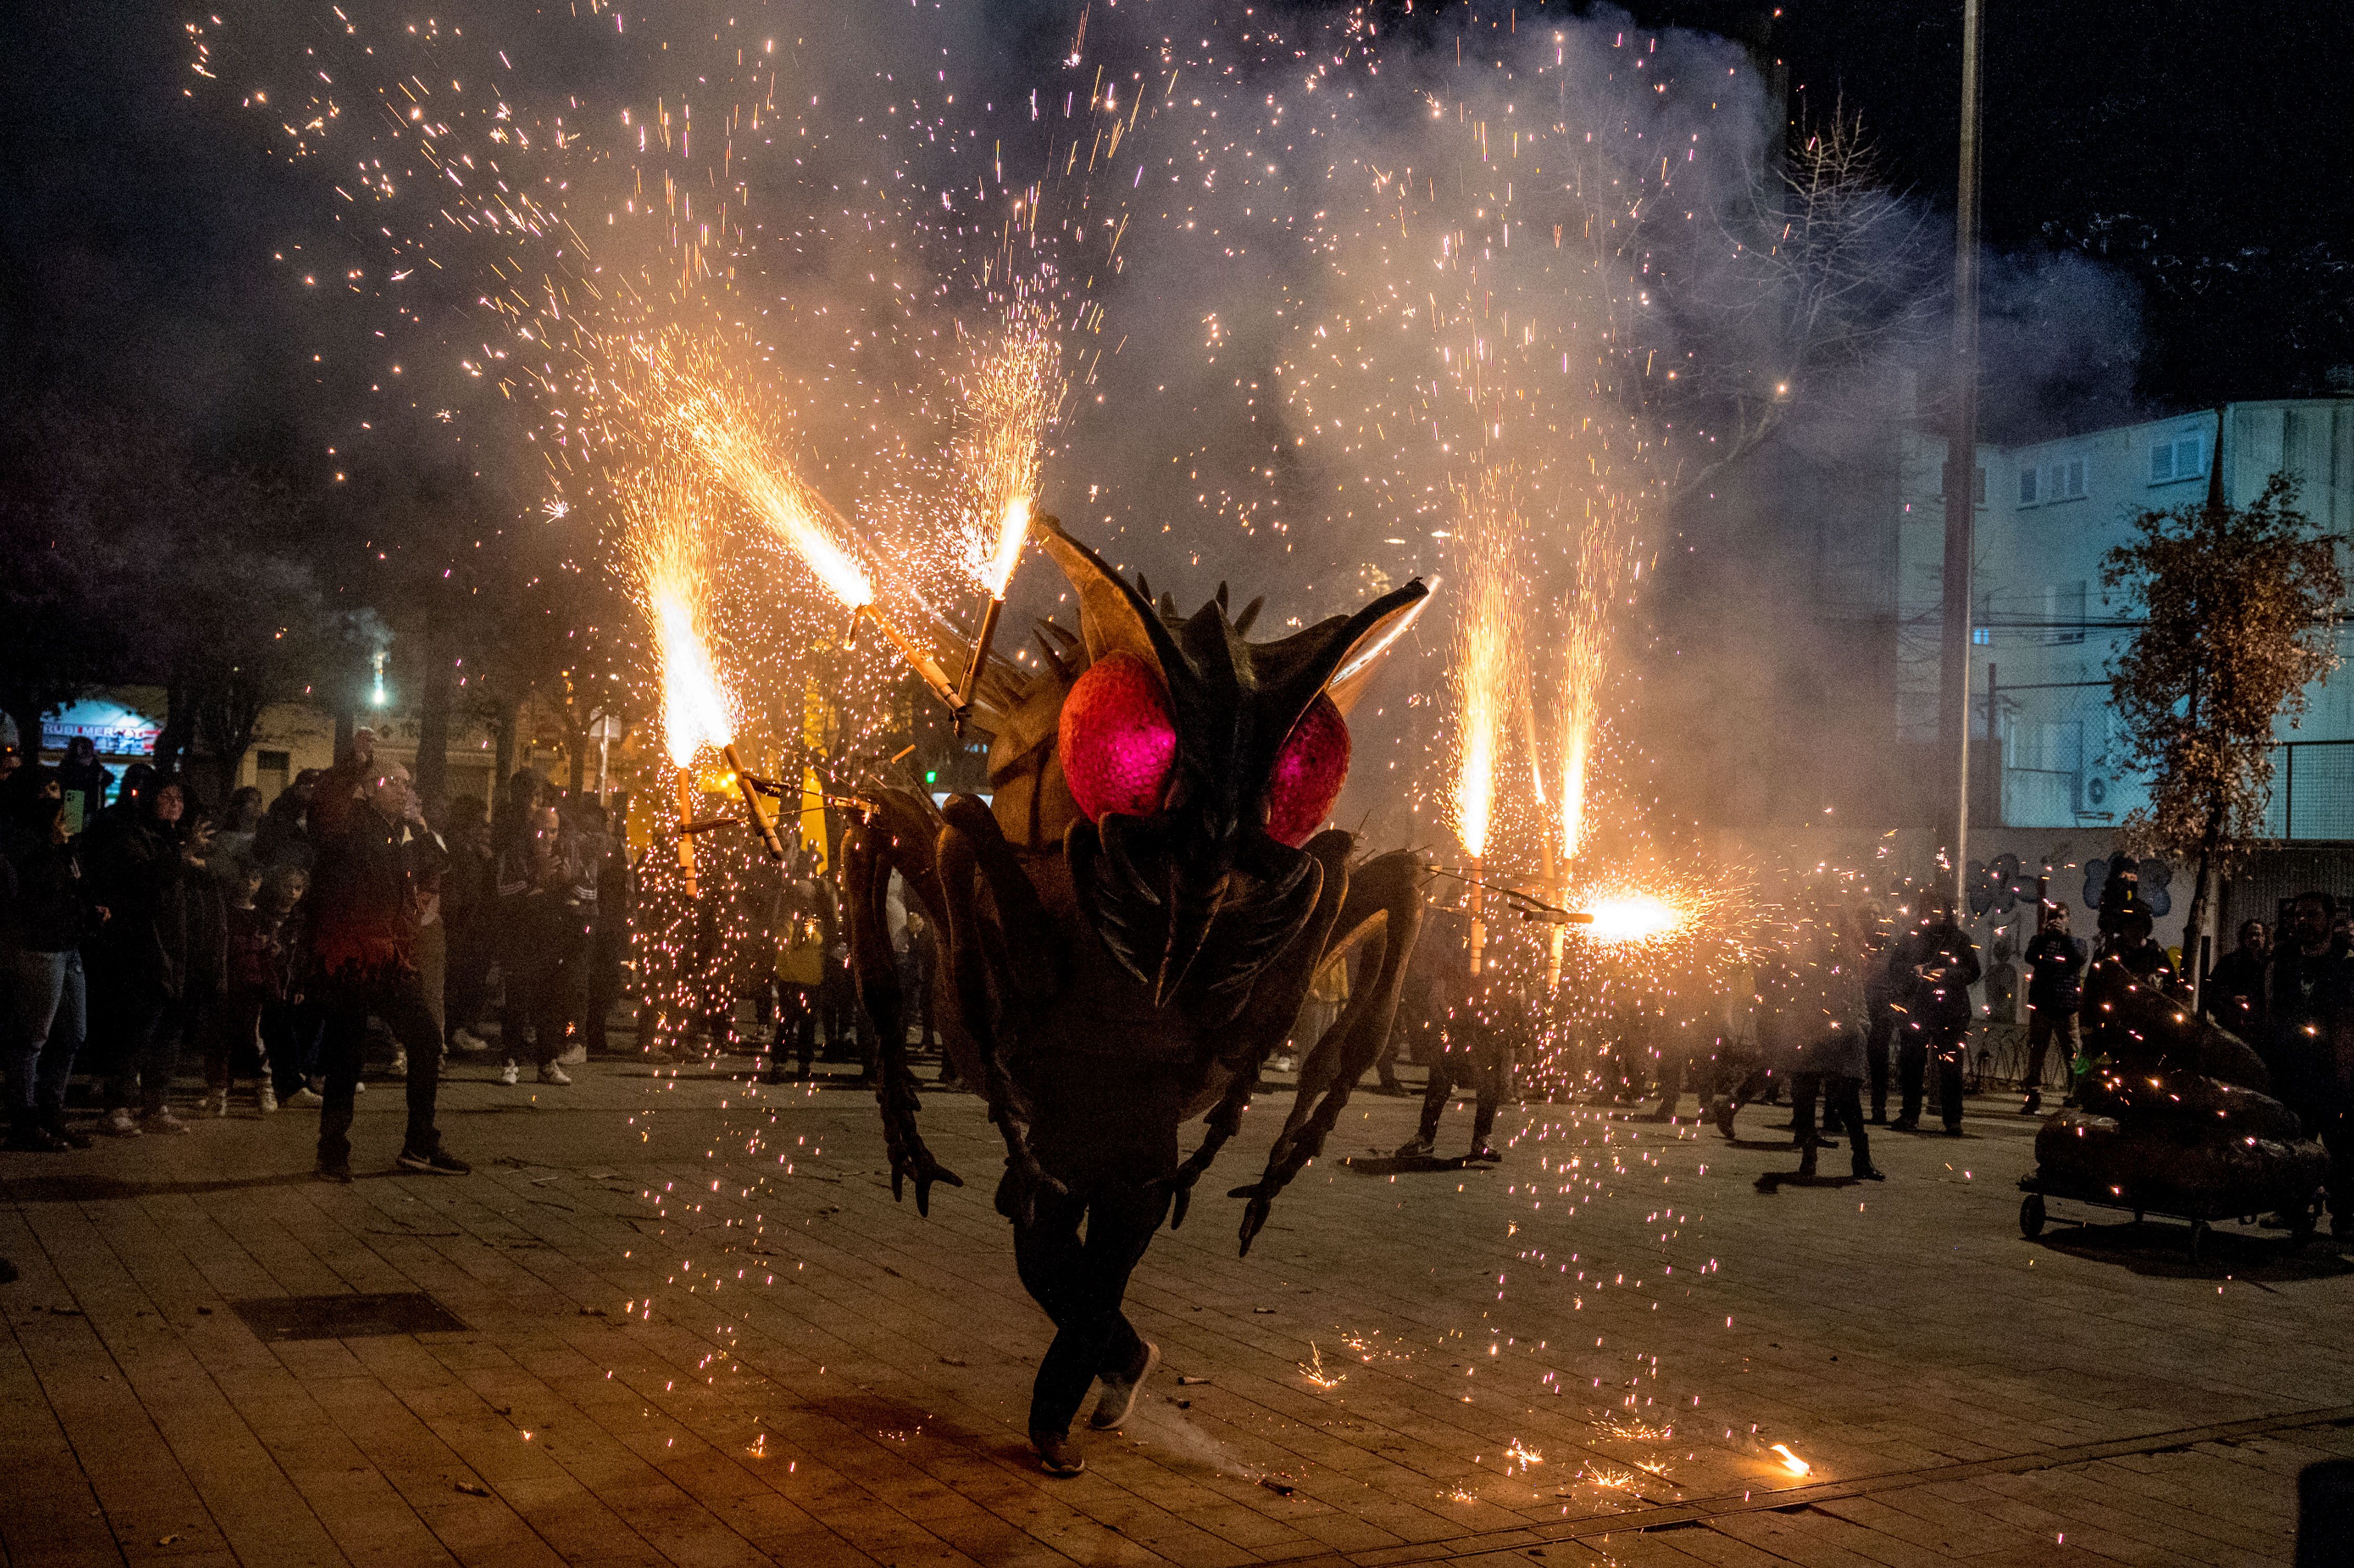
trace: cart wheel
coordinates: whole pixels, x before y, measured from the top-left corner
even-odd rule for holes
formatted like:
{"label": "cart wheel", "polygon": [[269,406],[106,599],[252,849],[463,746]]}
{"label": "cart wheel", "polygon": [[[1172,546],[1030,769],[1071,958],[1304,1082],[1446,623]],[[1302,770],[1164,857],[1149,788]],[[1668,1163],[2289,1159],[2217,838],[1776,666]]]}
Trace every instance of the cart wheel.
{"label": "cart wheel", "polygon": [[2040,1234],[2045,1224],[2046,1213],[2044,1199],[2041,1193],[2030,1193],[2023,1199],[2019,1214],[2020,1228],[2023,1238],[2032,1240]]}
{"label": "cart wheel", "polygon": [[2207,1253],[2211,1231],[2208,1223],[2200,1219],[2191,1224],[2188,1251],[2189,1260],[2195,1265],[2203,1261]]}

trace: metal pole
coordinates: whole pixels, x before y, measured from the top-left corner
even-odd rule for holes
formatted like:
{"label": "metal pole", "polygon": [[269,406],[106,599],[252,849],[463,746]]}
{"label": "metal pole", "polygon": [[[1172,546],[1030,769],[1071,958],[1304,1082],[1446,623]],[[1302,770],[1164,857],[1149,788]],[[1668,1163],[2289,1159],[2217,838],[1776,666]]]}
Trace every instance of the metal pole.
{"label": "metal pole", "polygon": [[1940,708],[1945,744],[1944,772],[1954,790],[1950,828],[1951,887],[1958,905],[1965,893],[1969,819],[1969,657],[1973,603],[1972,580],[1978,372],[1978,193],[1982,0],[1963,0],[1963,44],[1955,269],[1955,414],[1946,464]]}

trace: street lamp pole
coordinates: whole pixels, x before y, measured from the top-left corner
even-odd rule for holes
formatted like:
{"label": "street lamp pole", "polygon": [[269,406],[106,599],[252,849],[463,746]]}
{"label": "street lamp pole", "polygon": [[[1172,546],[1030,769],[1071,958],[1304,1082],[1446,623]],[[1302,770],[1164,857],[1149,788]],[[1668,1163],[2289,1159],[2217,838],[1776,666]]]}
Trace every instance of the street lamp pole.
{"label": "street lamp pole", "polygon": [[1955,409],[1944,478],[1944,535],[1940,713],[1945,775],[1955,790],[1949,819],[1950,889],[1960,906],[1966,895],[1970,795],[1970,655],[1973,600],[1972,586],[1978,382],[1978,265],[1982,0],[1963,0],[1963,48],[1955,267],[1954,376]]}

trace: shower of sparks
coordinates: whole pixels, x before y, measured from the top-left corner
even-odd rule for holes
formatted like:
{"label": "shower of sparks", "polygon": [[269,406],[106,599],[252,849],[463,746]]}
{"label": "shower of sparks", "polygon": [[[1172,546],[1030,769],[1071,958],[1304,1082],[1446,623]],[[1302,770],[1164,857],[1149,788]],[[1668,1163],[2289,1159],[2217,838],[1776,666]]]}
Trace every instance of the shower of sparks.
{"label": "shower of sparks", "polygon": [[1583,901],[1583,907],[1596,917],[1591,925],[1583,928],[1583,934],[1598,943],[1642,942],[1660,938],[1682,927],[1693,913],[1654,893],[1639,892],[1609,895]]}
{"label": "shower of sparks", "polygon": [[969,555],[980,584],[993,598],[1002,599],[1024,544],[1039,485],[1044,437],[1066,391],[1058,325],[1037,284],[1011,291],[997,334],[967,380],[958,422],[957,454],[961,476],[974,494]]}
{"label": "shower of sparks", "polygon": [[705,602],[707,576],[695,486],[674,475],[651,470],[621,493],[627,545],[655,636],[665,747],[673,768],[691,768],[699,753],[729,745],[736,730],[726,692],[716,674],[701,607]]}
{"label": "shower of sparks", "polygon": [[668,340],[631,345],[652,385],[646,397],[650,413],[668,424],[679,439],[706,464],[712,476],[736,493],[843,606],[854,611],[875,603],[874,583],[839,538],[845,529],[828,505],[784,456],[776,432],[766,428],[754,398],[715,366],[708,350]]}
{"label": "shower of sparks", "polygon": [[1795,1477],[1805,1477],[1810,1474],[1812,1467],[1809,1462],[1794,1454],[1786,1444],[1776,1443],[1771,1446],[1773,1451],[1779,1456],[1782,1467]]}
{"label": "shower of sparks", "polygon": [[1513,618],[1517,586],[1513,557],[1519,523],[1511,475],[1484,469],[1472,482],[1458,488],[1461,533],[1469,551],[1464,594],[1458,613],[1451,676],[1458,729],[1452,802],[1456,832],[1468,853],[1476,859],[1486,854],[1497,801],[1501,744],[1521,666]]}
{"label": "shower of sparks", "polygon": [[1316,1387],[1328,1390],[1338,1386],[1346,1377],[1346,1372],[1328,1372],[1321,1361],[1320,1352],[1311,1340],[1311,1354],[1309,1361],[1298,1363],[1298,1369],[1308,1383]]}

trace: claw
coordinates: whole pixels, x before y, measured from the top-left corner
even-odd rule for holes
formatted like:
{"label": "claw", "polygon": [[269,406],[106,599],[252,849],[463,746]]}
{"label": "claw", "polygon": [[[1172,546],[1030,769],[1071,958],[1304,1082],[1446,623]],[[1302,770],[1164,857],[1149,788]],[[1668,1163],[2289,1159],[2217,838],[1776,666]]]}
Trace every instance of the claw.
{"label": "claw", "polygon": [[1240,1247],[1238,1255],[1246,1256],[1256,1236],[1265,1223],[1271,1210],[1271,1199],[1268,1194],[1259,1192],[1252,1197],[1245,1211],[1239,1231]]}
{"label": "claw", "polygon": [[1188,1213],[1192,1189],[1190,1185],[1178,1187],[1173,1193],[1170,1223],[1170,1227],[1172,1232],[1181,1227]]}

